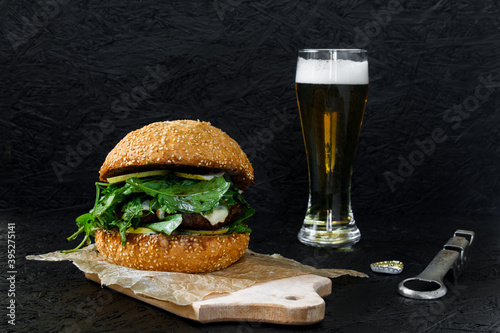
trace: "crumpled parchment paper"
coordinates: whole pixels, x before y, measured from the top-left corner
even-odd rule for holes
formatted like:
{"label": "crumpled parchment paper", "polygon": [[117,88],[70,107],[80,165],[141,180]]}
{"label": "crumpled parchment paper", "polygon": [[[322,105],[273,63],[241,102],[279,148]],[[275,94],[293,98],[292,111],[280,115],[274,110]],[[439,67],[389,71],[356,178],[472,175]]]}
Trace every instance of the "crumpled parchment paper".
{"label": "crumpled parchment paper", "polygon": [[269,255],[259,254],[248,250],[238,262],[222,270],[209,273],[194,274],[137,270],[120,266],[106,262],[104,258],[97,250],[94,244],[68,254],[57,252],[38,255],[32,255],[25,257],[29,260],[54,261],[71,260],[83,273],[97,274],[103,286],[115,284],[125,288],[129,288],[136,294],[174,303],[178,305],[188,305],[194,302],[199,301],[209,294],[228,293],[252,286],[254,284],[306,274],[311,274],[333,278],[345,275],[360,277],[367,277],[367,275],[356,271],[343,269],[317,269],[311,266],[303,265],[293,260],[285,258],[278,254]]}

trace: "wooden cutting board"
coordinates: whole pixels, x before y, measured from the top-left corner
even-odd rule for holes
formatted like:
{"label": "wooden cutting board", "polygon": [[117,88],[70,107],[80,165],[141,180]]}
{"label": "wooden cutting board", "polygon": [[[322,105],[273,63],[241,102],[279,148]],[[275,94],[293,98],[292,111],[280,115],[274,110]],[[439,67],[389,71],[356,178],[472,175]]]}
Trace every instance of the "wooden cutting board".
{"label": "wooden cutting board", "polygon": [[[331,292],[331,279],[314,275],[302,275],[293,277],[256,284],[252,286],[232,293],[209,295],[200,301],[195,302],[190,305],[181,306],[170,302],[137,295],[132,290],[115,285],[108,285],[109,288],[180,316],[203,323],[227,321],[245,321],[295,325],[303,325],[315,323],[323,320],[325,312],[325,303],[322,297],[328,296]],[[98,283],[102,282],[96,274],[84,274],[87,278]]]}

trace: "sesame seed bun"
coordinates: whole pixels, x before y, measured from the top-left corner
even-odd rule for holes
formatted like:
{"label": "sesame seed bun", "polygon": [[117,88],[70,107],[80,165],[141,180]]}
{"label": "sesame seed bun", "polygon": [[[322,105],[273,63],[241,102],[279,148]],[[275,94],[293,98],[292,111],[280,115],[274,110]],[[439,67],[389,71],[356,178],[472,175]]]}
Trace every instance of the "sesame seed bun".
{"label": "sesame seed bun", "polygon": [[207,122],[188,120],[179,120],[153,123],[127,134],[111,151],[107,156],[100,170],[100,180],[105,181],[110,177],[141,171],[160,169],[176,169],[187,170],[193,173],[204,173],[212,171],[226,171],[230,176],[232,181],[242,190],[246,189],[254,180],[254,174],[253,169],[246,155],[237,143],[224,132]]}
{"label": "sesame seed bun", "polygon": [[119,232],[99,230],[95,234],[95,243],[98,250],[109,262],[119,265],[142,270],[148,270],[193,273],[201,273],[219,270],[231,265],[242,257],[246,250],[249,242],[249,233],[240,234],[234,233],[230,235],[202,236],[183,235],[169,236],[162,234],[127,234],[126,246],[122,246]]}

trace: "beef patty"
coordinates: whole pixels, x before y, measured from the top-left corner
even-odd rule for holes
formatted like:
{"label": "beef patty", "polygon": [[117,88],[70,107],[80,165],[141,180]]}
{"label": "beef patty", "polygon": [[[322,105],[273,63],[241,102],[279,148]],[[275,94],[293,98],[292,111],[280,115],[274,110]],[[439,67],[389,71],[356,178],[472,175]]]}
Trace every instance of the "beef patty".
{"label": "beef patty", "polygon": [[[205,230],[215,230],[223,227],[230,224],[232,222],[239,216],[242,211],[242,207],[241,204],[235,204],[237,205],[230,206],[228,215],[223,222],[220,222],[214,225],[211,224],[209,220],[199,213],[182,213],[182,222],[178,229]],[[160,221],[160,218],[158,217],[159,213],[155,214],[148,214],[147,209],[144,212],[145,215],[141,218],[141,223],[144,224],[154,223]],[[119,211],[116,213],[119,218],[124,214]]]}

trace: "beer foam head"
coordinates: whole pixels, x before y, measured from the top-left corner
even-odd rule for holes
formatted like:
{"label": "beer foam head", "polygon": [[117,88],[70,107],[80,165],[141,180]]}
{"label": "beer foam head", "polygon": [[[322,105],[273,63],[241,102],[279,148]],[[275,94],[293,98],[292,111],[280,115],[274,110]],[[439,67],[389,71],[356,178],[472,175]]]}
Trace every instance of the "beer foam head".
{"label": "beer foam head", "polygon": [[369,84],[368,67],[368,61],[364,61],[360,62],[348,60],[330,60],[304,59],[300,57],[298,59],[296,77],[296,83],[323,84]]}

